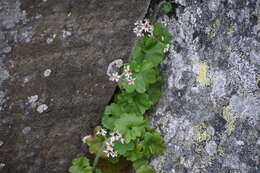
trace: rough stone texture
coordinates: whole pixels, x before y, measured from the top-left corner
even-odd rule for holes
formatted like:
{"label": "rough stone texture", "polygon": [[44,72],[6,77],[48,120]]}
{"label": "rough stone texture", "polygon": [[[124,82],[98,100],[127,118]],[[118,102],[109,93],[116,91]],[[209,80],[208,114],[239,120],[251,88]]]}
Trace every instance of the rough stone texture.
{"label": "rough stone texture", "polygon": [[[0,120],[0,153],[1,173],[66,173],[72,159],[86,150],[81,141],[82,137],[91,133],[94,126],[98,124],[105,106],[109,101],[115,89],[115,85],[107,80],[106,69],[111,61],[118,58],[127,59],[132,46],[134,35],[131,31],[134,21],[144,16],[149,1],[123,0],[104,1],[100,0],[0,0]],[[46,75],[45,69],[50,69],[51,73]]]}
{"label": "rough stone texture", "polygon": [[260,1],[254,0],[175,0],[175,13],[167,19],[169,23],[167,27],[173,36],[170,52],[166,57],[162,66],[162,71],[165,81],[162,91],[162,97],[159,103],[151,115],[151,124],[159,130],[163,136],[167,147],[165,155],[152,159],[152,164],[157,172],[174,173],[182,173],[186,172],[199,173],[259,173],[259,153],[260,141],[259,137],[260,93]]}

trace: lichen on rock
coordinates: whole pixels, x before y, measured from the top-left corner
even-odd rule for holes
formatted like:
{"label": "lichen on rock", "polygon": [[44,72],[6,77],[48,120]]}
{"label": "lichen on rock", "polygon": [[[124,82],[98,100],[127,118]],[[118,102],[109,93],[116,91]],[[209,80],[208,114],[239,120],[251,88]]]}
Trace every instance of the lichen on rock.
{"label": "lichen on rock", "polygon": [[[259,78],[260,46],[260,22],[259,18],[260,2],[256,1],[232,0],[227,1],[223,0],[198,1],[174,0],[176,7],[176,15],[161,18],[168,18],[167,27],[173,36],[170,50],[164,61],[161,69],[165,82],[162,88],[162,96],[159,103],[151,114],[151,125],[157,128],[165,139],[166,151],[164,155],[153,159],[151,165],[159,172],[186,172],[199,173],[203,172],[238,173],[258,172],[259,155],[256,147],[259,142],[260,88]],[[165,158],[162,163],[161,158]]]}

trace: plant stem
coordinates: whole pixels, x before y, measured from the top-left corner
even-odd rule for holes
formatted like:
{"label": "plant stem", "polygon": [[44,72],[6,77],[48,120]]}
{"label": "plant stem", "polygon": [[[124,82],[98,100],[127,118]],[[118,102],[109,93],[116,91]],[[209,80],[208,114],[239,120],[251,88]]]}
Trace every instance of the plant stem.
{"label": "plant stem", "polygon": [[93,163],[93,169],[94,171],[99,160],[100,156],[102,153],[104,149],[106,144],[106,140],[105,140],[102,146],[96,155],[96,156]]}
{"label": "plant stem", "polygon": [[156,18],[162,5],[168,1],[164,0],[162,1],[161,1],[155,9],[154,16],[153,14],[152,21],[150,22],[155,23]]}

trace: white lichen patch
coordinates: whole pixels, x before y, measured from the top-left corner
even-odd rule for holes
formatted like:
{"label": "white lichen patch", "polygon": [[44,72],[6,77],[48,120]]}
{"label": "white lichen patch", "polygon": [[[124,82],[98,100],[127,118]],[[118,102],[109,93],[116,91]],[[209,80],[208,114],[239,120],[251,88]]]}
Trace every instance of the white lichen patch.
{"label": "white lichen patch", "polygon": [[0,141],[0,147],[5,143],[2,141]]}
{"label": "white lichen patch", "polygon": [[30,103],[31,107],[34,107],[32,108],[36,107],[38,99],[39,98],[38,95],[34,95],[29,97],[28,98],[28,102]]}
{"label": "white lichen patch", "polygon": [[65,38],[66,38],[72,35],[73,34],[69,31],[63,30],[62,33],[62,37]]}
{"label": "white lichen patch", "polygon": [[25,127],[22,131],[23,134],[26,135],[31,131],[31,127]]}
{"label": "white lichen patch", "polygon": [[46,104],[42,104],[37,107],[37,112],[42,113],[48,109],[48,106]]}
{"label": "white lichen patch", "polygon": [[5,164],[4,163],[0,163],[0,169],[4,168],[5,166]]}
{"label": "white lichen patch", "polygon": [[114,73],[119,73],[119,69],[123,66],[123,60],[121,59],[117,59],[113,61],[108,65],[108,68],[106,73],[108,76],[112,76]]}
{"label": "white lichen patch", "polygon": [[46,42],[47,44],[51,44],[54,40],[53,38],[47,38]]}
{"label": "white lichen patch", "polygon": [[50,76],[51,72],[52,72],[51,69],[46,69],[44,72],[44,77],[46,77]]}

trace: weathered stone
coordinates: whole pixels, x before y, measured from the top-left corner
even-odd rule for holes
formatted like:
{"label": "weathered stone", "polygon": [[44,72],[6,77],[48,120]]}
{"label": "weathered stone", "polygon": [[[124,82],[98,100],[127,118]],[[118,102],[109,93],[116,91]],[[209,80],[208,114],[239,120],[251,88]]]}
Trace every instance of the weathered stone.
{"label": "weathered stone", "polygon": [[[0,0],[0,75],[0,107],[0,139],[6,143],[0,149],[1,173],[62,173],[66,172],[71,163],[72,158],[83,154],[87,147],[82,143],[81,138],[92,133],[93,127],[99,124],[104,108],[108,104],[115,89],[115,84],[109,81],[106,75],[107,66],[112,60],[121,58],[127,60],[135,37],[132,32],[133,24],[137,19],[144,17],[149,1],[139,1],[117,0],[110,1],[98,0],[50,0],[46,1],[38,0]],[[46,69],[51,69],[51,75],[45,75]],[[30,101],[29,97],[37,95],[37,99]]]}
{"label": "weathered stone", "polygon": [[203,1],[195,0],[175,0],[176,15],[168,16],[167,27],[173,36],[170,52],[166,57],[161,68],[165,82],[162,88],[162,97],[159,103],[152,113],[151,124],[158,129],[163,136],[167,147],[164,155],[153,159],[151,165],[159,172],[177,172],[182,168],[180,172],[190,172],[195,173],[208,172],[227,173],[238,173],[258,172],[259,168],[258,137],[259,132],[260,98],[260,68],[259,64],[260,58],[259,52],[260,48],[260,1],[254,0],[207,0]]}

